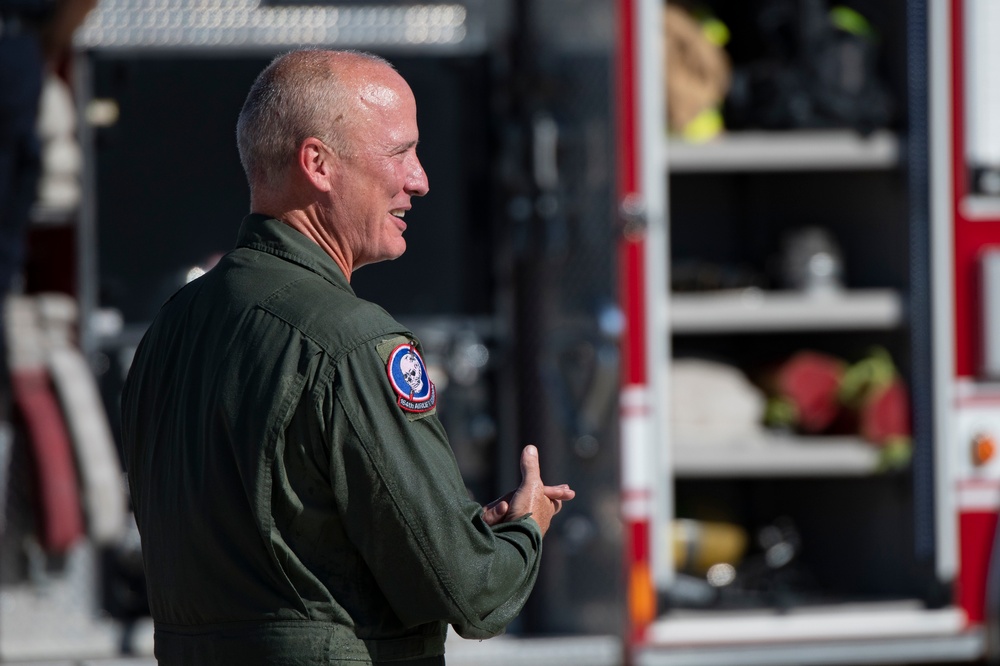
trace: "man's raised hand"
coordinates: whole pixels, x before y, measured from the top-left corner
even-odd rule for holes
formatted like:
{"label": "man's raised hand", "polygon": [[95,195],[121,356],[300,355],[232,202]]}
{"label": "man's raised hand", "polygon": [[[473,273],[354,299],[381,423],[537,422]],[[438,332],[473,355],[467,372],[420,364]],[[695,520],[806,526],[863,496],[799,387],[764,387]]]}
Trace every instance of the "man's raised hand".
{"label": "man's raised hand", "polygon": [[543,536],[547,531],[553,516],[561,510],[563,502],[575,498],[575,492],[566,484],[551,486],[544,485],[540,476],[540,470],[537,447],[529,445],[522,450],[521,461],[522,482],[518,488],[484,507],[484,519],[488,526],[517,519],[529,513],[541,529]]}

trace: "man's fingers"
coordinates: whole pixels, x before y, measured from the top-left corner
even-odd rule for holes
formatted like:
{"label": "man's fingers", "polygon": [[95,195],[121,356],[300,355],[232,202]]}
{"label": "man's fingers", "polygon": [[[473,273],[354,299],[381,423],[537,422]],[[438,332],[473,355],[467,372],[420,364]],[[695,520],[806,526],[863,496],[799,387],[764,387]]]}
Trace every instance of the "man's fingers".
{"label": "man's fingers", "polygon": [[483,509],[483,519],[489,527],[502,523],[509,509],[509,503],[502,499],[492,502]]}
{"label": "man's fingers", "polygon": [[521,469],[523,481],[527,481],[531,478],[540,480],[540,471],[538,457],[538,452],[536,447],[532,445],[528,445],[523,449],[521,459]]}
{"label": "man's fingers", "polygon": [[565,484],[562,484],[558,486],[544,486],[544,494],[551,500],[569,500],[575,498],[575,491]]}

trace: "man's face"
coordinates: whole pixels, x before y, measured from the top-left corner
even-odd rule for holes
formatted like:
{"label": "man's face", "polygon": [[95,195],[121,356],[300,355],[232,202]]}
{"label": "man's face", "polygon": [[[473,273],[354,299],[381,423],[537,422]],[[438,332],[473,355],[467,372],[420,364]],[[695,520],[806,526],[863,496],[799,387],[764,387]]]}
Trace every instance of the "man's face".
{"label": "man's face", "polygon": [[401,256],[406,248],[404,215],[410,209],[412,197],[425,195],[428,190],[428,181],[415,152],[418,136],[415,100],[407,84],[398,74],[387,68],[382,68],[362,86],[358,108],[359,114],[348,133],[349,150],[342,158],[343,172],[332,203],[337,232],[344,237],[353,255],[353,268]]}

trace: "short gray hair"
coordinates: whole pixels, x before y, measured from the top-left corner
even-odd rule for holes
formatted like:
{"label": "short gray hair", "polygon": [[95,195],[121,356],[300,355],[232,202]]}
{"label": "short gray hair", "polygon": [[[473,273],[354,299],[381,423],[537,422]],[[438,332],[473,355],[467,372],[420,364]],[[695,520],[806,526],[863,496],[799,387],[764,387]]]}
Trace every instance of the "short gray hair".
{"label": "short gray hair", "polygon": [[241,161],[252,191],[260,186],[273,187],[279,185],[286,170],[294,161],[299,147],[306,138],[316,137],[340,155],[349,149],[344,130],[345,120],[349,120],[356,87],[350,83],[357,80],[348,75],[351,69],[364,62],[381,64],[393,68],[387,60],[370,53],[354,51],[302,50],[279,55],[259,75],[250,89],[237,121],[237,143]]}

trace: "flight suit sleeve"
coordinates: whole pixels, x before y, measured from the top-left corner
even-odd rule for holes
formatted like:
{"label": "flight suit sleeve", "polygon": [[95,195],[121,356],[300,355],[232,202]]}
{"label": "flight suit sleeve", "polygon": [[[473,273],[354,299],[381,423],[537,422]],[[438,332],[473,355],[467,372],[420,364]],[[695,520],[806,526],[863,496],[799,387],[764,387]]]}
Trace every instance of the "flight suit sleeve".
{"label": "flight suit sleeve", "polygon": [[332,386],[331,477],[339,496],[348,536],[358,548],[395,613],[408,626],[437,620],[452,624],[459,634],[468,638],[485,638],[499,634],[521,610],[536,580],[542,547],[541,529],[530,517],[490,527],[482,518],[482,507],[468,496],[445,432],[428,401],[415,402],[401,390],[400,361],[396,361],[397,378],[392,377],[392,359],[385,356],[411,341],[401,338],[365,344],[338,361]]}

